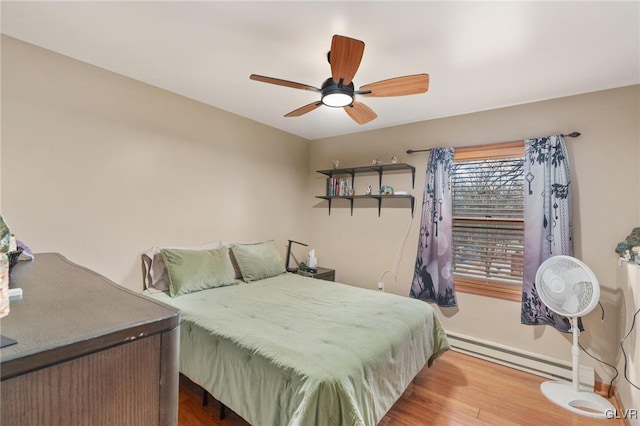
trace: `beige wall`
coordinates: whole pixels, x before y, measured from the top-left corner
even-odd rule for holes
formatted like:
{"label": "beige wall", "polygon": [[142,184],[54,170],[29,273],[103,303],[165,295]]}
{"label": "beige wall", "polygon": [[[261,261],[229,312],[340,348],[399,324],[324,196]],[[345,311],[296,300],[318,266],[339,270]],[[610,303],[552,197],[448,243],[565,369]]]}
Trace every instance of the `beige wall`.
{"label": "beige wall", "polygon": [[[415,259],[427,153],[406,154],[406,149],[420,149],[441,146],[468,146],[579,131],[583,136],[566,139],[572,162],[572,186],[574,190],[576,255],[588,264],[598,276],[603,290],[601,299],[606,311],[605,319],[601,322],[599,308],[585,318],[586,331],[581,335],[581,344],[613,365],[618,362],[617,340],[621,291],[616,282],[616,258],[614,248],[638,222],[640,207],[639,191],[633,183],[639,180],[640,131],[638,123],[640,86],[635,86],[453,117],[421,122],[385,129],[314,141],[311,150],[311,193],[318,195],[324,192],[324,178],[314,170],[330,168],[332,159],[339,158],[343,167],[365,165],[378,156],[385,163],[393,155],[417,168],[416,184],[413,190],[417,206],[406,244],[401,252],[397,283],[389,274],[384,278],[386,292],[408,295]],[[410,221],[409,209],[401,201],[389,208],[383,207],[380,218],[373,202],[361,202],[351,217],[345,201],[328,216],[325,201],[316,199],[310,194],[307,199],[311,207],[311,236],[320,264],[336,268],[337,280],[362,287],[375,288],[382,273],[391,268]],[[549,327],[520,326],[520,303],[458,293],[458,309],[439,310],[447,330],[571,361],[570,338]],[[410,189],[409,177],[397,173],[384,182],[398,189]],[[581,361],[596,368],[598,380],[608,381],[612,375],[609,370],[583,355]],[[367,183],[377,187],[376,178],[356,178],[356,193],[363,193]]]}
{"label": "beige wall", "polygon": [[[0,178],[2,175],[2,141],[1,130],[0,133]],[[2,68],[2,56],[0,53],[0,99],[2,99],[2,86],[1,82]],[[0,214],[2,211],[2,185],[0,180]],[[4,38],[0,36],[0,52],[2,52],[3,42]],[[0,129],[1,127],[2,107],[2,103],[0,101]],[[1,21],[1,7],[0,9],[0,23]]]}
{"label": "beige wall", "polygon": [[308,208],[299,202],[307,194],[309,145],[306,140],[87,64],[7,37],[2,38],[2,213],[16,235],[37,252],[55,251],[132,289],[142,290],[139,254],[154,245],[195,245],[218,239],[232,240],[273,238],[283,248],[288,238],[304,241],[308,239]]}

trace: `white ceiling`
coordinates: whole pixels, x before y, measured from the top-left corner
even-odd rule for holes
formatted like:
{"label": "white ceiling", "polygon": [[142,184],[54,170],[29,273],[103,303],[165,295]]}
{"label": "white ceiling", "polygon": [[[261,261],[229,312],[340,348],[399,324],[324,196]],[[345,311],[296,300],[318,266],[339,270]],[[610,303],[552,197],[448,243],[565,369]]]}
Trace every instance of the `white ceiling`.
{"label": "white ceiling", "polygon": [[[363,2],[183,2],[147,1],[19,2],[1,1],[1,32],[11,36],[309,139],[320,138],[640,83],[640,2]],[[363,126],[354,123],[343,110],[322,107],[300,117],[284,118],[284,114],[319,99],[319,94],[248,80],[251,72],[319,87],[331,73],[326,58],[333,33],[363,40],[366,44],[363,60],[354,80],[355,87],[393,77],[426,72],[431,76],[428,93],[404,97],[359,99],[379,114],[377,119]]]}

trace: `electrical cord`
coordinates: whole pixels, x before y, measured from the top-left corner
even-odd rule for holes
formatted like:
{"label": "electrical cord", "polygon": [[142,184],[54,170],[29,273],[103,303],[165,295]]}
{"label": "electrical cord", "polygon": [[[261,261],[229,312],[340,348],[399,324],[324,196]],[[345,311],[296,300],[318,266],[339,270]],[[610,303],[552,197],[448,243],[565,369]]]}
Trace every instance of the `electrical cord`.
{"label": "electrical cord", "polygon": [[379,284],[379,290],[383,290],[382,280],[387,273],[390,273],[394,279],[394,283],[397,283],[397,273],[402,256],[402,252],[409,234],[413,220],[413,215],[409,222],[405,233],[398,247],[391,270],[385,270],[381,275],[378,282]]}
{"label": "electrical cord", "polygon": [[[637,317],[640,312],[640,308],[635,312],[632,318],[632,322],[629,330],[621,340],[619,344],[623,355],[623,377],[628,383],[636,389],[640,390],[640,386],[632,382],[628,375],[628,366],[627,355],[624,346],[624,342],[631,334],[635,326]],[[613,384],[619,375],[619,371],[616,367],[601,360],[591,354],[579,343],[580,349],[593,359],[615,370],[615,376],[611,379],[608,391],[608,398],[611,398],[611,393],[613,388]],[[604,307],[599,301],[598,303],[602,311],[601,320],[604,320]]]}
{"label": "electrical cord", "polygon": [[624,348],[624,343],[634,329],[637,316],[640,312],[640,309],[637,309],[633,316],[631,326],[629,330],[620,342],[620,347],[622,351],[623,355],[624,366],[623,371],[623,375],[625,379],[630,385],[639,390],[640,390],[640,387],[632,382],[629,378],[627,368],[628,370],[627,356],[626,352]]}
{"label": "electrical cord", "polygon": [[598,304],[600,307],[602,312],[601,317],[601,321],[604,321],[604,308],[601,302],[599,301],[598,300]]}

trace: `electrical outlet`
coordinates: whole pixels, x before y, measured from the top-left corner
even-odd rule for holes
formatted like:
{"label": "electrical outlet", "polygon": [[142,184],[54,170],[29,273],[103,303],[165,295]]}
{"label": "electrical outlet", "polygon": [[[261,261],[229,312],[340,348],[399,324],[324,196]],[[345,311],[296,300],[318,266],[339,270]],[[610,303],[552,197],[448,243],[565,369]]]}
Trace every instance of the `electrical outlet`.
{"label": "electrical outlet", "polygon": [[379,281],[378,284],[378,289],[379,291],[383,291],[384,289],[384,283],[381,281]]}

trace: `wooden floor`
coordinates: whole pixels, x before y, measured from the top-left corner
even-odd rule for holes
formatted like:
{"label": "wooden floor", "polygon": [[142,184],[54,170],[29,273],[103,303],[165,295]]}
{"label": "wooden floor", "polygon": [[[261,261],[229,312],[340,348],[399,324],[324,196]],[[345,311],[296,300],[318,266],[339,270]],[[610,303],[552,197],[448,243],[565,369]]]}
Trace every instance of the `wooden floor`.
{"label": "wooden floor", "polygon": [[[414,382],[380,422],[378,426],[457,425],[531,425],[564,426],[576,425],[584,426],[595,425],[624,426],[624,420],[599,420],[569,412],[546,399],[539,390],[539,385],[546,379],[451,351],[445,354],[430,368],[426,368],[418,374]],[[208,406],[202,407],[202,390],[181,375],[179,403],[179,426],[248,426],[246,422],[228,409],[226,419],[219,421],[219,404],[210,397]]]}

